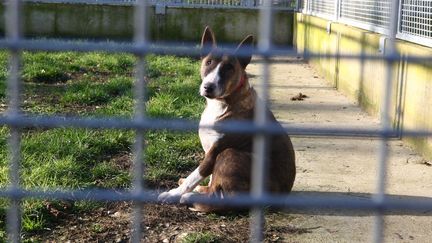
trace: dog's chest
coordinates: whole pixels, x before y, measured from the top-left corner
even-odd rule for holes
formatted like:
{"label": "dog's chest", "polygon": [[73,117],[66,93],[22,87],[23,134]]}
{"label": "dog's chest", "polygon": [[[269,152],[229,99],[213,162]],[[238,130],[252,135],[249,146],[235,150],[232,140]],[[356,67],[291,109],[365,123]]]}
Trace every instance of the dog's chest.
{"label": "dog's chest", "polygon": [[[224,114],[226,110],[226,106],[218,100],[207,99],[207,105],[204,111],[201,116],[200,125],[214,125],[217,121],[220,116]],[[200,140],[205,153],[207,153],[213,144],[221,138],[223,137],[223,134],[216,131],[212,129],[208,129],[200,128],[199,133]]]}

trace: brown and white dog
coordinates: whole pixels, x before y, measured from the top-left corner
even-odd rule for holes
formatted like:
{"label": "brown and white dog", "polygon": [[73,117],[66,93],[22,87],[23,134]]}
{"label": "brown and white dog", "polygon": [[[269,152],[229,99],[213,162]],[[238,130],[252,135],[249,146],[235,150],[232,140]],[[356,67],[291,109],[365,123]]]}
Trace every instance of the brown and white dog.
{"label": "brown and white dog", "polygon": [[[241,192],[245,193],[250,190],[251,181],[252,147],[253,139],[252,135],[222,133],[216,130],[200,128],[199,133],[200,140],[205,153],[205,157],[198,167],[185,179],[180,179],[178,188],[159,194],[159,200],[163,202],[171,202],[179,200],[183,202],[196,192],[207,195],[222,198]],[[200,87],[200,94],[206,98],[207,104],[200,121],[200,125],[213,125],[220,122],[231,120],[252,120],[254,116],[254,107],[257,96],[255,90],[250,86],[245,69],[251,60],[251,56],[246,57],[222,52],[217,48],[214,34],[210,28],[206,27],[202,37],[201,46],[201,57],[202,61],[201,72],[202,83]],[[287,134],[280,134],[271,136],[269,148],[269,174],[266,187],[271,193],[286,193],[290,192],[294,182],[296,172],[295,167],[295,156],[292,144]],[[195,210],[208,212],[228,210],[225,208],[203,205],[195,205]],[[252,45],[253,37],[248,35],[238,46],[237,51]],[[203,180],[211,175],[209,186],[198,186]],[[269,120],[276,122],[273,114],[268,110]]]}

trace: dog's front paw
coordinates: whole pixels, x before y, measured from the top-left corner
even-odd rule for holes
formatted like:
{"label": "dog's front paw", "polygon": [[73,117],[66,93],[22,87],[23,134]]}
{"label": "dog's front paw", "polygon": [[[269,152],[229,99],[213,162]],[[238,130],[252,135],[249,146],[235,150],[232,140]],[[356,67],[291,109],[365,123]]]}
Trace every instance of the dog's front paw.
{"label": "dog's front paw", "polygon": [[178,188],[174,188],[176,189],[171,189],[171,190],[166,192],[162,192],[158,197],[158,201],[164,203],[173,203],[178,202],[182,194]]}
{"label": "dog's front paw", "polygon": [[198,195],[198,193],[196,192],[188,192],[190,193],[186,193],[182,195],[181,194],[180,203],[181,204],[188,204],[193,196]]}

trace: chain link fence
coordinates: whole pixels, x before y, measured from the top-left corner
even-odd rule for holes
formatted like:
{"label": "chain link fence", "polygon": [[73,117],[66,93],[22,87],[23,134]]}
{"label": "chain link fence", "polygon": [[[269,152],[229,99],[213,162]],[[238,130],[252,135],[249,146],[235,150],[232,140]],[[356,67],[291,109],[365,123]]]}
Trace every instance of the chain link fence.
{"label": "chain link fence", "polygon": [[[21,214],[21,201],[30,198],[108,201],[122,201],[126,200],[134,202],[132,242],[140,242],[144,233],[141,224],[143,218],[142,203],[157,202],[157,192],[143,187],[143,143],[144,131],[149,130],[191,131],[198,129],[198,123],[179,119],[171,120],[156,120],[148,118],[144,113],[145,71],[144,56],[151,53],[160,54],[199,56],[199,50],[192,46],[180,48],[176,45],[156,45],[148,40],[146,33],[147,27],[147,7],[156,1],[139,0],[133,3],[135,7],[135,37],[133,43],[97,43],[88,41],[76,42],[23,39],[20,28],[22,16],[21,0],[9,0],[6,4],[7,9],[6,34],[5,38],[0,40],[0,48],[10,52],[8,86],[8,111],[0,116],[0,124],[10,128],[10,138],[8,143],[10,154],[10,187],[0,189],[0,197],[11,199],[7,217],[7,227],[10,242],[20,242],[21,230],[20,220]],[[97,118],[49,116],[37,116],[24,113],[21,109],[21,96],[22,92],[20,72],[21,55],[23,50],[32,51],[77,51],[84,52],[93,51],[126,52],[135,54],[138,58],[136,65],[136,80],[133,89],[135,93],[135,116],[131,119],[122,119],[110,117]],[[129,129],[135,131],[133,189],[127,191],[90,189],[86,190],[57,191],[25,190],[20,186],[21,134],[22,128],[41,127],[48,129],[63,127],[102,129]],[[251,216],[251,242],[259,242],[263,241],[263,221],[264,207],[268,205],[298,209],[314,209],[363,210],[377,214],[374,228],[375,232],[374,238],[375,242],[382,242],[384,225],[383,214],[390,210],[398,210],[408,213],[422,212],[432,210],[432,199],[419,200],[390,198],[385,194],[388,153],[387,141],[399,134],[392,128],[389,116],[390,93],[386,91],[382,96],[382,128],[378,131],[362,129],[332,129],[298,126],[294,125],[286,126],[282,129],[266,120],[264,110],[258,111],[254,122],[234,122],[209,127],[225,132],[235,132],[254,134],[256,144],[253,168],[261,168],[265,157],[265,136],[272,134],[286,132],[293,135],[377,137],[381,139],[377,191],[371,199],[356,200],[339,197],[307,196],[292,195],[288,196],[274,196],[260,190],[265,180],[263,172],[254,173],[256,183],[252,194],[241,195],[221,201],[197,196],[190,199],[189,203],[195,202],[229,206],[245,206],[253,208]],[[312,8],[316,11],[328,14],[335,10],[341,10],[341,16],[391,29],[398,25],[399,1],[381,1],[377,4],[364,0],[360,12],[350,11],[360,1],[335,1],[333,7],[330,1],[321,1],[302,1],[303,10],[308,11]],[[275,49],[271,44],[272,6],[285,1],[254,1],[260,12],[258,47],[238,55],[252,54],[263,57],[261,98],[258,107],[265,107],[267,103],[269,64],[272,56],[297,56],[296,50],[290,49]],[[387,62],[387,79],[385,91],[390,90],[392,75],[391,69],[392,63],[402,58],[394,49],[394,36],[390,36],[390,50],[386,54],[369,56],[304,53],[308,59],[319,58],[337,58],[383,60]],[[432,132],[413,130],[403,132],[404,136],[419,137],[432,136]],[[410,56],[404,57],[407,61],[420,63],[432,60],[432,57],[423,57]],[[380,15],[379,20],[372,21],[372,15]],[[422,9],[427,10],[431,7],[426,4]],[[403,1],[416,3],[429,1]],[[197,1],[181,1],[180,3],[193,2]],[[404,12],[406,16],[410,16],[409,12]],[[424,24],[430,27],[430,21]],[[368,12],[365,8],[373,8]]]}

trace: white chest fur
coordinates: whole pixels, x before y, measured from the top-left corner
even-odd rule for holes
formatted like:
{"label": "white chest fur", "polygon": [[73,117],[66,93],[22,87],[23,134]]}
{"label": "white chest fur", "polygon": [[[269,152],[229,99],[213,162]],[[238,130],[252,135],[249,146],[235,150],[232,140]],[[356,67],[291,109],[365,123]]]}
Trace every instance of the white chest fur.
{"label": "white chest fur", "polygon": [[[226,106],[221,102],[217,100],[211,99],[207,99],[207,105],[204,111],[201,116],[200,126],[204,125],[214,125],[217,120],[226,110]],[[223,134],[216,131],[212,129],[208,129],[200,128],[199,133],[200,141],[206,154],[211,147],[211,146],[223,136]]]}

